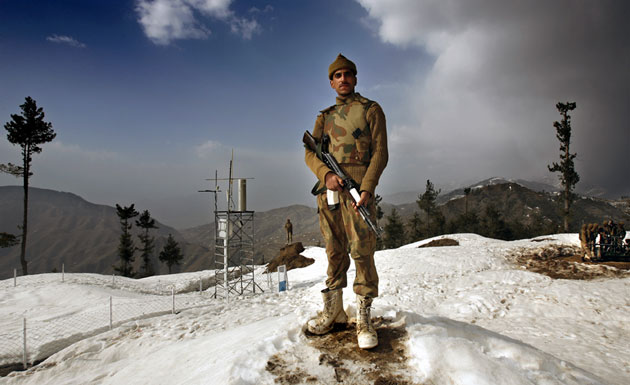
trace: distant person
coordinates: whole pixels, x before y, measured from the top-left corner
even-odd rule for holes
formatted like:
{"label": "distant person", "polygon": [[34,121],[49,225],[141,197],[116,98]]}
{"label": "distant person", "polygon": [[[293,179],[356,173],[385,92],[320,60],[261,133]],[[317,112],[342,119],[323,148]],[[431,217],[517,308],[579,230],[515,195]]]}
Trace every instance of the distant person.
{"label": "distant person", "polygon": [[[373,298],[378,296],[378,277],[374,259],[376,236],[358,213],[358,206],[365,206],[372,216],[376,216],[375,199],[375,189],[388,160],[387,138],[385,115],[379,105],[355,92],[357,69],[353,62],[340,54],[328,68],[330,85],[337,95],[335,104],[323,110],[316,120],[312,136],[321,143],[324,133],[330,137],[329,150],[345,173],[359,184],[360,198],[356,204],[348,193],[343,191],[343,180],[334,173],[317,157],[316,153],[307,148],[305,154],[305,162],[318,179],[320,189],[316,188],[320,228],[325,241],[328,260],[326,287],[322,292],[324,310],[307,322],[306,327],[310,333],[321,335],[329,332],[335,323],[347,323],[347,316],[343,308],[342,289],[347,286],[347,272],[350,266],[348,247],[356,268],[356,275],[353,285],[357,300],[357,334],[358,346],[364,350],[378,346],[378,337],[371,320],[370,315]],[[338,192],[339,204],[328,206],[326,189]]]}
{"label": "distant person", "polygon": [[287,244],[291,244],[292,242],[292,235],[293,227],[291,222],[289,218],[287,218],[287,222],[286,222],[284,227],[286,231],[287,235]]}

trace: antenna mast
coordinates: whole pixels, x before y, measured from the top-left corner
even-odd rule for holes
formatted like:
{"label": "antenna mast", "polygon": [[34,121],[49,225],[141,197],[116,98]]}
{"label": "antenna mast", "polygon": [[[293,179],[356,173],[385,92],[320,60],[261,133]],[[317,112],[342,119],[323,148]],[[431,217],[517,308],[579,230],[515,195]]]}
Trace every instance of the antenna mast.
{"label": "antenna mast", "polygon": [[[263,292],[262,288],[255,282],[254,271],[254,211],[247,211],[245,202],[246,180],[251,178],[234,178],[233,168],[234,164],[234,153],[232,149],[228,178],[224,179],[218,178],[218,173],[215,169],[215,190],[210,192],[215,192],[215,236],[214,257],[215,279],[215,298],[222,296],[228,301],[230,295],[242,295],[248,292],[256,293],[257,288],[259,292]],[[218,209],[216,194],[219,190],[218,180],[227,180],[228,184],[227,193],[227,210],[223,211]],[[234,179],[238,179],[240,189],[238,210],[234,210],[233,193],[233,185]]]}

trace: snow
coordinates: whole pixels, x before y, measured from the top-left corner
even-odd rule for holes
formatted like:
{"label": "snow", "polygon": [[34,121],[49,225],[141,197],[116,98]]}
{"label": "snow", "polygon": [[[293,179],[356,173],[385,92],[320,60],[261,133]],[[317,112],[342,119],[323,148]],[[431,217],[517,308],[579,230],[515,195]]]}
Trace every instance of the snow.
{"label": "snow", "polygon": [[[429,240],[375,253],[380,280],[380,295],[374,302],[372,316],[387,318],[404,326],[408,332],[407,348],[412,378],[416,384],[630,384],[630,279],[558,280],[524,270],[506,257],[513,251],[526,247],[534,248],[549,244],[579,245],[577,234],[563,234],[510,242],[489,239],[473,234],[448,235],[459,242],[459,247],[416,248]],[[13,279],[0,281],[0,323],[4,343],[0,341],[0,357],[7,356],[3,350],[10,335],[21,344],[22,317],[43,328],[55,323],[59,337],[49,336],[46,345],[56,338],[68,346],[26,372],[15,372],[0,379],[2,384],[273,384],[275,379],[266,369],[269,358],[275,354],[304,352],[302,365],[306,372],[326,378],[314,348],[310,346],[300,328],[322,306],[320,293],[326,274],[325,249],[310,246],[302,255],[316,260],[313,265],[289,272],[290,291],[279,293],[274,291],[231,298],[229,302],[211,298],[212,288],[201,294],[197,293],[200,279],[207,284],[213,275],[211,271],[164,276],[138,280],[115,278],[93,274],[66,274],[63,283],[58,273],[19,277],[17,286],[13,288]],[[89,323],[76,332],[76,322],[87,314],[106,313],[110,296],[114,302],[129,305],[131,321],[121,321],[110,331],[106,317],[102,324]],[[356,313],[353,293],[348,287],[344,292],[344,303],[350,316]],[[182,294],[177,297],[178,314],[170,314],[170,287]],[[260,286],[267,289],[267,276],[257,273]],[[350,267],[349,280],[354,276],[354,267]],[[149,314],[162,314],[151,318],[144,318]]]}

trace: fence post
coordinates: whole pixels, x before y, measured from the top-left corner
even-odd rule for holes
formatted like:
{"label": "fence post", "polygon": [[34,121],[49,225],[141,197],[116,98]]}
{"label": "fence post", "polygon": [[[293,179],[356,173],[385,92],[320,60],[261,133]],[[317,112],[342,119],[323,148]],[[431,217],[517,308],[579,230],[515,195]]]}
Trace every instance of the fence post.
{"label": "fence post", "polygon": [[201,296],[203,290],[202,285],[202,280],[200,277],[199,282],[199,290]]}
{"label": "fence post", "polygon": [[62,263],[62,282],[65,282],[65,265],[66,264]]}
{"label": "fence post", "polygon": [[113,309],[112,296],[110,296],[109,299],[109,327],[111,331],[113,327]]}
{"label": "fence post", "polygon": [[14,269],[14,287],[16,287],[17,283],[17,269]]}
{"label": "fence post", "polygon": [[112,277],[112,286],[115,286],[115,275],[113,272]]}
{"label": "fence post", "polygon": [[24,369],[27,369],[27,343],[26,339],[27,337],[26,322],[26,318],[23,318],[23,365]]}
{"label": "fence post", "polygon": [[172,288],[172,314],[175,314],[175,296],[174,285]]}

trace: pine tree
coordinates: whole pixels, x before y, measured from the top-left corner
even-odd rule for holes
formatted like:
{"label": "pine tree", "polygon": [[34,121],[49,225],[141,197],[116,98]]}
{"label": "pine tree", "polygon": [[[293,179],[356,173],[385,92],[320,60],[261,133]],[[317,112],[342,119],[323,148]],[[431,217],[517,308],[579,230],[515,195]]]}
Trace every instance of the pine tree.
{"label": "pine tree", "polygon": [[424,193],[418,196],[417,204],[419,208],[427,214],[426,228],[427,226],[426,234],[427,238],[439,234],[443,231],[445,223],[445,219],[441,212],[437,207],[437,198],[441,190],[435,190],[433,183],[429,180],[427,180],[425,191]]}
{"label": "pine tree", "polygon": [[11,121],[7,122],[4,126],[8,133],[7,138],[10,143],[22,146],[22,166],[16,166],[10,163],[1,167],[2,172],[6,172],[18,177],[23,177],[24,200],[23,207],[23,222],[21,228],[22,232],[21,239],[21,249],[20,260],[23,276],[28,274],[26,255],[28,212],[28,193],[29,179],[33,174],[31,170],[32,165],[32,155],[36,153],[41,153],[42,149],[39,145],[52,141],[56,135],[52,128],[52,123],[44,121],[45,115],[43,109],[37,107],[36,101],[29,97],[25,97],[25,104],[19,105],[22,111],[21,115],[15,114],[11,114]]}
{"label": "pine tree", "polygon": [[496,239],[509,240],[513,238],[513,234],[507,223],[502,219],[499,211],[492,205],[488,205],[485,210],[484,216],[481,221],[482,223],[481,235],[492,238]]}
{"label": "pine tree", "polygon": [[465,209],[464,214],[468,214],[468,201],[471,190],[471,189],[472,188],[468,187],[464,189],[465,197]]}
{"label": "pine tree", "polygon": [[462,214],[449,223],[449,233],[479,233],[479,217],[475,211],[470,211]]}
{"label": "pine tree", "polygon": [[134,203],[127,207],[122,207],[116,203],[117,214],[120,220],[122,233],[120,237],[120,242],[118,248],[118,253],[120,260],[120,266],[114,266],[114,270],[123,276],[128,277],[134,277],[135,275],[132,265],[134,258],[135,246],[130,231],[133,225],[128,221],[140,214],[134,208]]}
{"label": "pine tree", "polygon": [[407,226],[408,230],[408,234],[407,239],[408,237],[409,242],[415,242],[419,240],[423,239],[424,235],[423,228],[423,223],[420,217],[420,215],[416,210],[413,215],[410,219]]}
{"label": "pine tree", "polygon": [[384,213],[380,205],[381,201],[382,203],[382,198],[381,196],[377,194],[375,197],[376,217],[376,221],[378,225],[378,221],[383,218],[384,214]]}
{"label": "pine tree", "polygon": [[143,276],[146,277],[154,275],[153,268],[151,262],[151,258],[154,248],[154,237],[149,235],[149,230],[159,228],[155,224],[155,219],[151,218],[149,211],[145,210],[135,222],[137,226],[143,229],[143,232],[138,236],[142,244],[142,248],[137,248],[138,251],[141,251],[141,257],[143,262],[142,267]]}
{"label": "pine tree", "polygon": [[575,170],[574,161],[576,153],[571,154],[570,149],[571,129],[570,116],[568,113],[576,108],[576,103],[566,102],[568,103],[557,103],[556,107],[561,114],[563,118],[561,122],[553,122],[556,129],[556,136],[560,142],[560,158],[561,162],[559,164],[555,162],[548,168],[550,172],[560,172],[559,178],[564,189],[563,194],[563,204],[564,231],[569,233],[569,226],[570,210],[575,198],[573,191],[575,186],[580,180],[579,176]]}
{"label": "pine tree", "polygon": [[4,232],[0,232],[0,248],[6,248],[14,246],[18,244],[19,244],[19,242],[18,237],[12,234]]}
{"label": "pine tree", "polygon": [[177,242],[176,242],[171,234],[169,234],[166,244],[162,250],[159,255],[159,260],[162,262],[167,264],[168,268],[169,274],[171,273],[172,266],[176,264],[179,265],[183,259],[183,255]]}
{"label": "pine tree", "polygon": [[385,236],[384,243],[384,247],[388,249],[395,248],[399,247],[403,245],[405,240],[404,230],[402,221],[395,208],[394,208],[390,214],[390,215],[386,217],[387,223],[384,228]]}
{"label": "pine tree", "polygon": [[[382,197],[381,196],[377,194],[375,197],[376,219],[376,226],[378,227],[379,220],[383,219],[384,213],[380,205],[382,201]],[[377,237],[376,244],[376,249],[381,251],[384,247],[383,246],[383,241],[382,237]]]}

